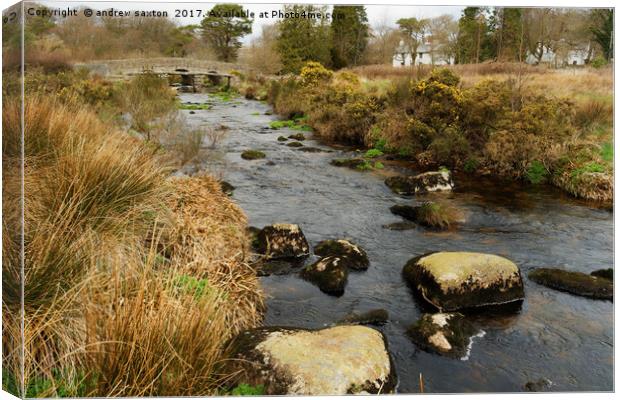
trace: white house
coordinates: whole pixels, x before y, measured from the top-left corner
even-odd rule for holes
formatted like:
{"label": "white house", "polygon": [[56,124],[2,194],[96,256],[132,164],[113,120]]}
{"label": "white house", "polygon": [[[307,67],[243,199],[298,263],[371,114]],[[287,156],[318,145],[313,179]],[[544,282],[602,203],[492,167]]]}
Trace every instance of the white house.
{"label": "white house", "polygon": [[565,43],[560,42],[556,47],[555,51],[546,46],[540,45],[539,49],[543,50],[539,61],[535,55],[528,51],[525,62],[532,65],[539,64],[546,64],[555,67],[561,67],[574,65],[578,66],[582,66],[587,64],[589,60],[592,60],[594,55],[589,43],[581,46],[569,46]]}
{"label": "white house", "polygon": [[[441,50],[441,46],[437,46],[437,48],[431,51],[431,46],[427,43],[419,45],[416,52],[415,65],[445,65],[454,64],[454,57],[446,54]],[[401,40],[394,52],[392,65],[395,67],[411,66],[413,62],[412,53],[407,45]]]}

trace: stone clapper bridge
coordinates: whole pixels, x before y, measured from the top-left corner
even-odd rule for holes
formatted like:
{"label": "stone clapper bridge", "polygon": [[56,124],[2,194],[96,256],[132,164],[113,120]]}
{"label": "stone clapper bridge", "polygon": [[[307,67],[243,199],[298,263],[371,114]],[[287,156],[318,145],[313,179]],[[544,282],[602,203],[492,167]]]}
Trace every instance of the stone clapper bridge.
{"label": "stone clapper bridge", "polygon": [[226,87],[229,87],[233,76],[229,71],[244,71],[248,68],[236,64],[216,61],[171,57],[165,58],[154,58],[133,59],[121,60],[100,60],[95,62],[76,64],[78,68],[86,68],[92,73],[111,79],[127,79],[138,74],[153,73],[163,77],[178,76],[181,80],[181,86],[191,87],[194,92],[204,83],[204,77],[208,79],[211,85],[221,85],[226,79]]}

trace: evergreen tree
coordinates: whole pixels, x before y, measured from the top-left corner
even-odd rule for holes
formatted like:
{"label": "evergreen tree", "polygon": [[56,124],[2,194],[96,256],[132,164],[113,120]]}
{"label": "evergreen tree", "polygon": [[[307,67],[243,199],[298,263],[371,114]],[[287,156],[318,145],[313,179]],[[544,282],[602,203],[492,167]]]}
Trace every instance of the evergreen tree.
{"label": "evergreen tree", "polygon": [[326,23],[324,18],[312,18],[308,17],[308,13],[326,13],[326,7],[319,7],[311,5],[284,5],[284,12],[294,15],[300,15],[300,18],[285,18],[278,22],[279,33],[276,45],[277,50],[280,55],[283,68],[283,72],[287,72],[298,73],[303,66],[308,61],[316,61],[326,66],[331,66],[331,51],[330,28]]}
{"label": "evergreen tree", "polygon": [[459,32],[457,40],[457,58],[456,62],[461,64],[472,63],[476,63],[492,57],[492,52],[489,37],[489,29],[487,23],[486,12],[486,8],[474,7],[466,7],[463,12],[459,22]]}
{"label": "evergreen tree", "polygon": [[219,4],[213,7],[201,23],[203,31],[203,35],[208,44],[215,52],[219,60],[228,62],[236,59],[241,45],[240,38],[252,32],[252,20],[243,16],[243,6],[236,4]]}
{"label": "evergreen tree", "polygon": [[520,61],[524,59],[525,48],[523,26],[524,26],[523,15],[523,10],[519,8],[506,8],[500,7],[494,9],[489,22],[489,29],[491,33],[492,41],[492,53],[495,59],[502,61]]}
{"label": "evergreen tree", "polygon": [[590,29],[595,40],[600,46],[603,52],[605,59],[608,60],[613,56],[613,9],[597,9],[592,11],[592,20],[593,24]]}
{"label": "evergreen tree", "polygon": [[334,6],[331,28],[333,44],[332,51],[332,62],[334,68],[343,68],[349,66],[358,64],[368,44],[369,33],[368,20],[364,6]]}

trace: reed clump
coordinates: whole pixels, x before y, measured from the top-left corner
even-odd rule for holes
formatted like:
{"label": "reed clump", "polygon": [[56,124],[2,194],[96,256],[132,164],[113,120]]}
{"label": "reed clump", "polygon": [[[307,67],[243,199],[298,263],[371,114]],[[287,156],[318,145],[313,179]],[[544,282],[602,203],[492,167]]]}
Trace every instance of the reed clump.
{"label": "reed clump", "polygon": [[[148,142],[132,137],[101,121],[97,115],[80,105],[60,102],[46,96],[30,96],[25,100],[24,173],[24,366],[24,388],[21,384],[19,311],[21,286],[20,265],[20,103],[7,100],[3,106],[3,166],[5,183],[3,193],[3,341],[4,351],[3,388],[27,397],[82,396],[214,395],[227,377],[220,372],[221,363],[227,356],[225,342],[240,330],[257,325],[262,317],[262,294],[254,271],[245,262],[248,244],[243,233],[247,221],[241,210],[222,193],[216,180],[208,176],[171,181]],[[187,283],[196,281],[201,292]]]}

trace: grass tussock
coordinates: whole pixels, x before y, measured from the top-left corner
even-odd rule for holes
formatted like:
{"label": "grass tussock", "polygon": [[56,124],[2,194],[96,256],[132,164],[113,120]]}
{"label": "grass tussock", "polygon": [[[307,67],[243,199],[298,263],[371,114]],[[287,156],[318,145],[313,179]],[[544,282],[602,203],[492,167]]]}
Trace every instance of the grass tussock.
{"label": "grass tussock", "polygon": [[262,296],[254,271],[246,264],[245,215],[223,194],[214,178],[204,177],[169,182],[150,145],[115,129],[81,106],[60,103],[48,97],[31,96],[25,102],[25,269],[24,390],[20,387],[19,326],[20,287],[19,264],[19,201],[11,201],[19,198],[20,107],[18,102],[5,102],[3,109],[3,157],[5,185],[3,192],[3,308],[4,386],[15,393],[34,397],[81,396],[214,395],[226,377],[220,374],[221,361],[226,358],[225,341],[241,329],[257,325],[261,318]]}
{"label": "grass tussock", "polygon": [[453,227],[462,220],[462,214],[456,207],[444,202],[426,202],[416,208],[416,221],[421,224],[430,227],[440,229],[447,229]]}

